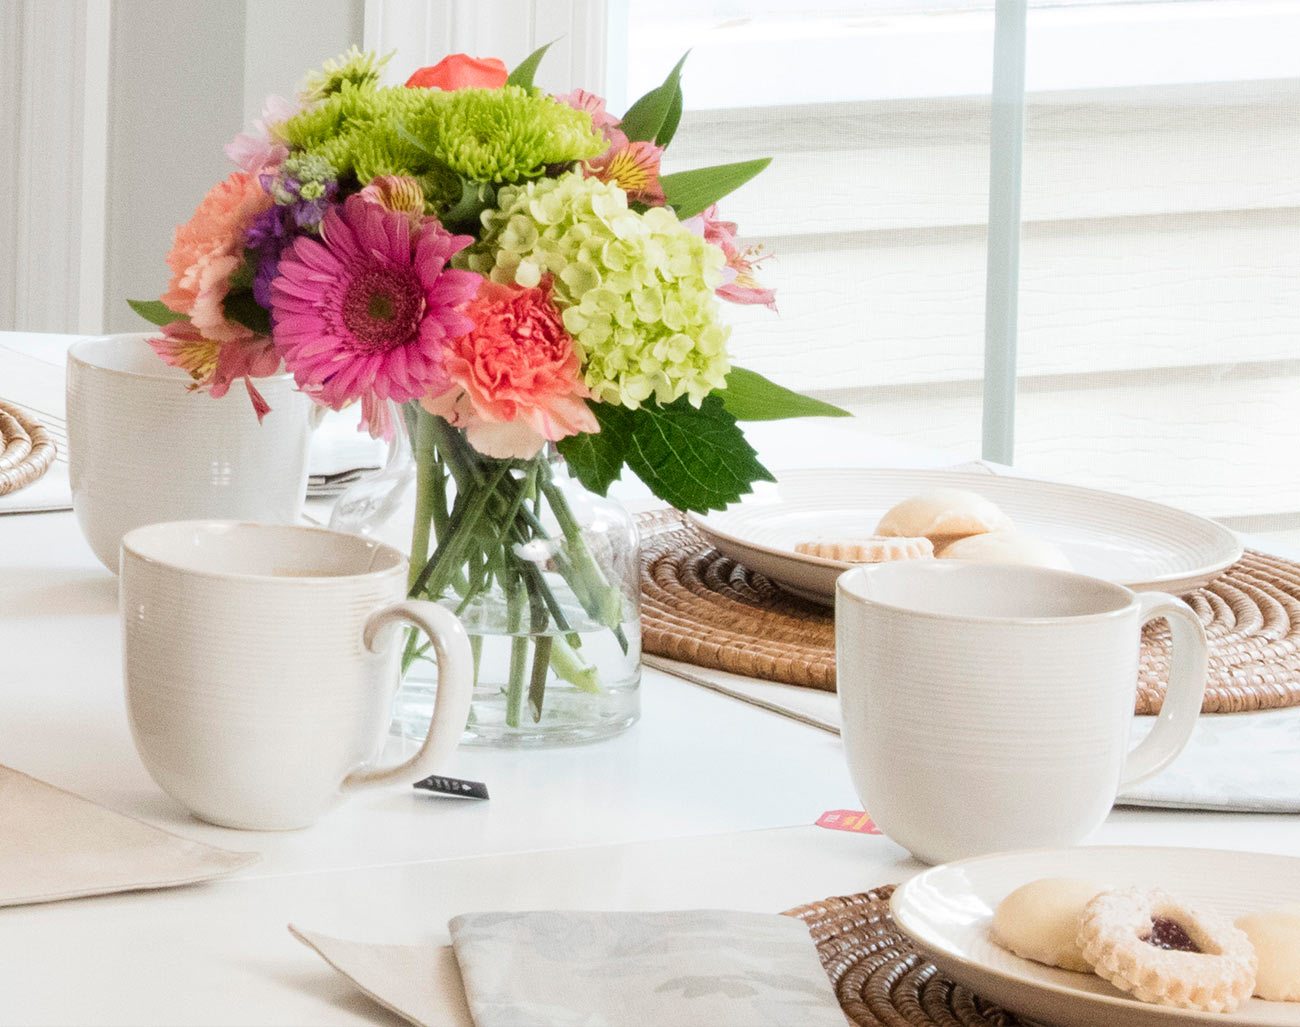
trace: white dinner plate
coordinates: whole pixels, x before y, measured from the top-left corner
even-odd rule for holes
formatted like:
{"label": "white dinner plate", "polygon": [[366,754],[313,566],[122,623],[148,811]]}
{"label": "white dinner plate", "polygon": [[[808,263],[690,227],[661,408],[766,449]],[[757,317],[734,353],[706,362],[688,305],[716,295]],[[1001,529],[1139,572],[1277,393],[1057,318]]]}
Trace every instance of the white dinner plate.
{"label": "white dinner plate", "polygon": [[1210,520],[1153,502],[1063,484],[977,473],[935,470],[818,469],[778,473],[778,483],[758,483],[753,493],[720,512],[692,516],[693,523],[721,552],[800,596],[833,603],[835,579],[851,564],[794,553],[794,546],[801,541],[870,537],[881,515],[896,503],[912,495],[940,487],[973,490],[998,504],[1020,528],[1059,545],[1079,572],[1139,589],[1185,593],[1210,581],[1242,557],[1242,548],[1232,531]]}
{"label": "white dinner plate", "polygon": [[1192,1012],[1138,1002],[1094,975],[1060,970],[1017,957],[993,943],[988,934],[993,911],[1002,898],[1021,885],[1043,877],[1083,877],[1111,887],[1158,887],[1198,907],[1235,919],[1245,913],[1273,908],[1300,899],[1300,859],[1277,855],[1195,849],[1135,847],[1086,847],[1062,850],[1038,850],[998,854],[946,864],[921,873],[898,888],[890,901],[895,922],[948,976],[983,997],[1017,1013],[1063,1027],[1168,1027],[1185,1024],[1300,1026],[1300,1004],[1250,1000],[1231,1015]]}

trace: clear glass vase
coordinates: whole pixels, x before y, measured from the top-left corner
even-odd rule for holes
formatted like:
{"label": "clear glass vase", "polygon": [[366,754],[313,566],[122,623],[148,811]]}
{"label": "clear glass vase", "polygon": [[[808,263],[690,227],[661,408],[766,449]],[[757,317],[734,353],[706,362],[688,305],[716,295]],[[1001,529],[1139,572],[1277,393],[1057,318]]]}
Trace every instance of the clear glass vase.
{"label": "clear glass vase", "polygon": [[[476,661],[476,686],[465,743],[529,748],[592,741],[622,732],[638,719],[640,668],[638,537],[633,519],[619,504],[591,493],[570,476],[563,461],[551,450],[527,460],[495,460],[476,454],[456,428],[418,408],[407,408],[394,418],[397,430],[386,471],[340,496],[330,527],[397,540],[400,532],[411,555],[410,595],[432,598],[456,612],[469,634]],[[395,708],[395,728],[417,740],[424,738],[437,682],[433,655],[412,638],[406,650],[407,674]]]}

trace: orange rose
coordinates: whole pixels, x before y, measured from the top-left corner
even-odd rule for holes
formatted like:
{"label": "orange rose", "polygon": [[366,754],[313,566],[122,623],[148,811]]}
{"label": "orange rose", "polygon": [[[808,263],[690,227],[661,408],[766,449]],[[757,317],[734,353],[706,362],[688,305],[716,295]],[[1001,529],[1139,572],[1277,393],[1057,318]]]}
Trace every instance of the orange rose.
{"label": "orange rose", "polygon": [[464,54],[451,54],[434,65],[418,69],[405,83],[406,87],[438,88],[447,92],[465,88],[499,88],[505,85],[509,74],[502,61],[496,58],[474,58]]}

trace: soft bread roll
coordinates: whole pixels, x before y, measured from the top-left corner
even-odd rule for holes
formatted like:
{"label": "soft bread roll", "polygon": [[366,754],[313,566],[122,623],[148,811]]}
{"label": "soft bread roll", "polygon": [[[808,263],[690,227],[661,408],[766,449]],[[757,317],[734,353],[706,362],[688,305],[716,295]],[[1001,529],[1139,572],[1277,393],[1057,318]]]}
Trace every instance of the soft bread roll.
{"label": "soft bread roll", "polygon": [[995,911],[991,928],[992,941],[1023,958],[1077,972],[1091,971],[1076,940],[1082,911],[1091,899],[1104,890],[1103,886],[1091,881],[1069,878],[1048,878],[1034,881],[1015,890],[1000,902]]}
{"label": "soft bread roll", "polygon": [[937,552],[938,558],[976,562],[1028,565],[1063,570],[1073,570],[1070,561],[1056,545],[1039,538],[1019,531],[995,531],[963,538],[949,543]]}
{"label": "soft bread roll", "polygon": [[1272,1001],[1300,1002],[1300,905],[1290,905],[1277,910],[1246,915],[1236,920],[1236,926],[1249,937],[1258,959],[1254,994],[1260,998]]}
{"label": "soft bread roll", "polygon": [[941,488],[905,499],[885,513],[876,529],[876,534],[886,536],[927,537],[933,540],[958,538],[986,532],[1012,529],[1013,523],[994,503],[976,493],[964,490]]}

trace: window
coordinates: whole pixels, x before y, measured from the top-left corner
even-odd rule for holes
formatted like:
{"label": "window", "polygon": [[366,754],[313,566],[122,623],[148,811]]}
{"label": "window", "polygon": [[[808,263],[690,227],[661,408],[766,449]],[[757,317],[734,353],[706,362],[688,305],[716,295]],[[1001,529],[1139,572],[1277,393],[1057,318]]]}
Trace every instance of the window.
{"label": "window", "polygon": [[[1032,3],[1028,23],[1015,460],[1026,471],[1176,503],[1255,532],[1300,530],[1300,186],[1293,169],[1300,166],[1300,2],[1233,0],[1105,2]],[[776,252],[765,277],[779,289],[780,320],[746,308],[734,313],[738,360],[794,386],[847,406],[882,434],[975,457],[980,450],[993,4],[968,1],[821,3],[630,0],[627,95],[640,95],[688,45],[687,114],[670,156],[676,166],[773,154],[770,172],[725,203],[725,213]]]}

